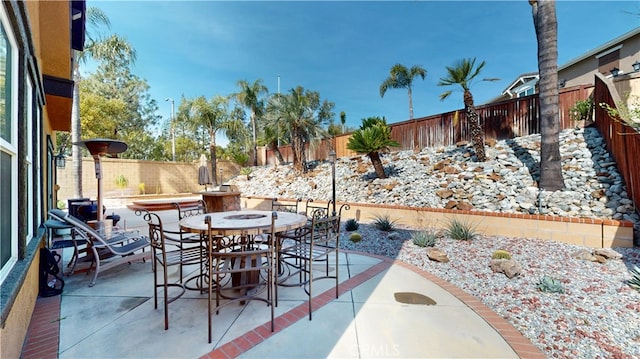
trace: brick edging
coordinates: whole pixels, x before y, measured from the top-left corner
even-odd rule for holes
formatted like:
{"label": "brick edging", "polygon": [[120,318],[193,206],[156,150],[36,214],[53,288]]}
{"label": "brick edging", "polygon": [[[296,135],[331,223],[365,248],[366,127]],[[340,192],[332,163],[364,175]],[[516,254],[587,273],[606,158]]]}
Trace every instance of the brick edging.
{"label": "brick edging", "polygon": [[[438,285],[464,303],[500,334],[520,358],[547,358],[543,353],[506,320],[502,318],[476,298],[448,282],[431,273],[425,271],[413,265],[397,260],[382,256],[351,250],[342,250],[343,252],[366,256],[382,260],[380,263],[349,279],[339,285],[339,292],[343,293],[353,289],[395,264],[407,269]],[[307,309],[308,303],[302,303],[290,311],[274,318],[275,327],[272,333],[270,329],[270,320],[265,323],[229,342],[200,357],[202,359],[234,358],[254,347],[308,315]],[[334,300],[334,288],[331,288],[313,298],[313,306],[316,310]]]}
{"label": "brick edging", "polygon": [[35,306],[29,325],[26,336],[21,355],[21,359],[58,359],[60,331],[60,314],[61,294],[53,297],[38,297]]}

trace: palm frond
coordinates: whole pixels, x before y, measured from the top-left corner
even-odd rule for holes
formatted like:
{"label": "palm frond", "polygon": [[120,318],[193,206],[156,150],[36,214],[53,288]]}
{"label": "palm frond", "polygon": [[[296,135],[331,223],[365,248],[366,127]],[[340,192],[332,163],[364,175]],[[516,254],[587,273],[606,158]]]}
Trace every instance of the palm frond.
{"label": "palm frond", "polygon": [[447,91],[439,95],[439,97],[441,101],[447,98],[451,95],[452,91]]}

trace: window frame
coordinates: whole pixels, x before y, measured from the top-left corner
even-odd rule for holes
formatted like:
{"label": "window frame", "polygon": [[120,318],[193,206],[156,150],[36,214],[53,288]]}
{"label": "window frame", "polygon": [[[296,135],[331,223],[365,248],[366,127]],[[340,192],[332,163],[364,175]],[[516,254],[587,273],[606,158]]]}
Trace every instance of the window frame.
{"label": "window frame", "polygon": [[[6,107],[7,112],[6,116],[11,126],[9,133],[9,140],[0,136],[0,152],[10,156],[10,161],[11,173],[9,181],[10,185],[6,186],[6,178],[2,180],[3,184],[0,188],[0,191],[10,191],[10,203],[9,208],[11,209],[9,214],[0,211],[0,216],[10,216],[10,257],[5,261],[0,259],[0,284],[4,282],[10,272],[17,262],[19,253],[18,226],[18,158],[19,154],[18,147],[18,123],[19,68],[18,64],[19,56],[19,51],[13,30],[6,13],[4,7],[1,7],[0,14],[0,24],[6,36],[9,67],[10,73],[5,76],[10,76],[10,81],[4,83],[10,87],[10,92]],[[5,245],[6,238],[2,238],[0,232],[0,245]]]}

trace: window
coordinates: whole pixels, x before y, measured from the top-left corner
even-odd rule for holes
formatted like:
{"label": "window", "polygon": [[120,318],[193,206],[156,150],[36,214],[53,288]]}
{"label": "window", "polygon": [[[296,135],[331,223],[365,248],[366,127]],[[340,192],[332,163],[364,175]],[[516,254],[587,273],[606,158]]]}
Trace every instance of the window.
{"label": "window", "polygon": [[[33,104],[33,93],[32,95],[33,88],[31,80],[29,78],[26,84],[26,89],[27,103],[25,121],[26,121],[27,137],[27,148],[24,160],[24,166],[26,167],[27,183],[27,203],[34,204],[36,196],[34,191],[33,154],[32,144],[33,140],[33,123],[34,121],[32,108]],[[25,242],[28,243],[34,234],[34,205],[27,205],[27,226]]]}
{"label": "window", "polygon": [[0,7],[0,177],[2,181],[0,188],[0,283],[2,283],[17,260],[18,250],[17,225],[17,169],[18,165],[17,146],[17,114],[15,110],[17,106],[17,62],[16,58],[17,50],[15,40],[12,35],[6,15],[4,11],[4,7]]}
{"label": "window", "polygon": [[595,56],[598,60],[598,71],[604,75],[610,75],[613,68],[620,68],[619,62],[620,56],[620,50],[623,45],[619,45],[609,50]]}

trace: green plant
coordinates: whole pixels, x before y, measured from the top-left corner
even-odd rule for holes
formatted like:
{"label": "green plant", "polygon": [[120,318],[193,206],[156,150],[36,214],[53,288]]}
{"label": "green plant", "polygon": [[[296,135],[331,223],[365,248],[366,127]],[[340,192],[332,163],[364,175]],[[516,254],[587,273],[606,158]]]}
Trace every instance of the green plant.
{"label": "green plant", "polygon": [[140,194],[144,195],[145,193],[145,184],[143,183],[139,183],[138,187]]}
{"label": "green plant", "polygon": [[572,120],[577,121],[584,121],[591,120],[593,111],[593,102],[591,98],[584,100],[579,100],[569,109],[569,113]]}
{"label": "green plant", "polygon": [[628,282],[629,286],[638,291],[640,291],[640,268],[634,265],[634,268],[630,271],[632,275],[632,280],[631,278]]}
{"label": "green plant", "polygon": [[245,165],[249,162],[249,158],[250,159],[248,154],[243,152],[233,152],[231,155],[233,161],[241,166]]}
{"label": "green plant", "polygon": [[359,224],[357,220],[353,218],[349,218],[345,223],[345,230],[350,232],[353,231],[357,230],[359,228]]}
{"label": "green plant", "polygon": [[421,231],[417,232],[412,233],[412,240],[414,244],[420,247],[432,247],[435,245],[436,241],[436,237],[435,233],[427,231]]}
{"label": "green plant", "polygon": [[469,222],[460,220],[455,218],[448,222],[447,227],[444,233],[450,238],[458,240],[472,240],[478,235],[477,231],[477,225],[473,224]]}
{"label": "green plant", "polygon": [[251,174],[252,172],[252,168],[250,167],[242,167],[240,170],[240,175],[247,175],[247,176]]}
{"label": "green plant", "polygon": [[504,250],[496,250],[492,255],[492,259],[510,259],[512,258],[510,253],[508,251]]}
{"label": "green plant", "polygon": [[376,215],[374,218],[374,225],[377,229],[382,231],[389,232],[394,231],[396,228],[397,219],[391,219],[390,215],[388,214],[384,214],[382,215]]}
{"label": "green plant", "polygon": [[351,241],[355,243],[359,242],[363,239],[362,238],[361,234],[357,233],[358,232],[354,232],[350,234],[349,239]]}
{"label": "green plant", "polygon": [[537,285],[538,290],[548,293],[564,293],[564,289],[562,283],[558,280],[546,275],[540,279]]}
{"label": "green plant", "polygon": [[[605,110],[609,116],[615,120],[620,122],[637,130],[640,130],[640,96],[633,96],[633,103],[629,106],[626,101],[622,101],[616,102],[615,106],[611,106],[608,104],[603,102],[598,105]],[[628,94],[626,98],[629,98]]]}
{"label": "green plant", "polygon": [[129,183],[128,179],[123,175],[120,175],[115,178],[115,182],[116,186],[122,190],[122,194],[124,195],[124,191],[128,185]]}

